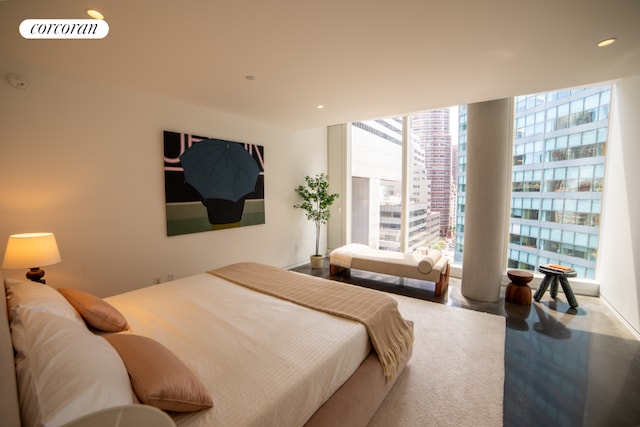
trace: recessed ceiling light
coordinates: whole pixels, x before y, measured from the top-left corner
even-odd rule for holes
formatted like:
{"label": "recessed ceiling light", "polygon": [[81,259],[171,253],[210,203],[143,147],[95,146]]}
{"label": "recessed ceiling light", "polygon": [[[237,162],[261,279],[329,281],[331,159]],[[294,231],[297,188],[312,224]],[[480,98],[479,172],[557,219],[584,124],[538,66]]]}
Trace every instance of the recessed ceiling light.
{"label": "recessed ceiling light", "polygon": [[616,38],[608,38],[597,43],[598,48],[599,47],[603,47],[608,46],[612,44],[616,41]]}
{"label": "recessed ceiling light", "polygon": [[324,105],[317,105],[317,109],[324,109]]}
{"label": "recessed ceiling light", "polygon": [[94,19],[100,20],[104,20],[104,15],[100,12],[94,9],[87,9],[86,12],[87,15]]}

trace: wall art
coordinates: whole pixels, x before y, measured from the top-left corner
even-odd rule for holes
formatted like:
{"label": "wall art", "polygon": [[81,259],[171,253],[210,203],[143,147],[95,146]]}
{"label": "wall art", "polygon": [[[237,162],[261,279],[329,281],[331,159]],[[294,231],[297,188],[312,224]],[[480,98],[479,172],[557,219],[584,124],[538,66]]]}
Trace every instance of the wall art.
{"label": "wall art", "polygon": [[169,131],[164,131],[164,160],[165,200],[167,235],[170,236],[260,224],[265,224],[264,193],[264,147],[256,144],[244,143]]}

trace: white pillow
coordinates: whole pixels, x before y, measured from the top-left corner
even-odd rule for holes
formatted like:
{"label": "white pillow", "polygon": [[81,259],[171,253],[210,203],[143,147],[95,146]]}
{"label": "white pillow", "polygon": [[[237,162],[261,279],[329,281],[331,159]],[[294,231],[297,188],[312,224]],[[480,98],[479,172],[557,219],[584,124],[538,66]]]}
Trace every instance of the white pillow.
{"label": "white pillow", "polygon": [[15,351],[16,371],[20,400],[22,423],[26,426],[58,426],[84,415],[106,408],[134,403],[134,395],[125,366],[118,354],[105,339],[92,333],[85,325],[51,313],[18,307],[14,311],[14,318],[11,332]]}
{"label": "white pillow", "polygon": [[18,280],[5,278],[5,285],[8,301],[8,308],[10,320],[13,318],[13,310],[18,307],[27,307],[33,310],[43,311],[59,315],[78,322],[84,325],[84,321],[76,309],[55,289],[48,285],[28,280]]}

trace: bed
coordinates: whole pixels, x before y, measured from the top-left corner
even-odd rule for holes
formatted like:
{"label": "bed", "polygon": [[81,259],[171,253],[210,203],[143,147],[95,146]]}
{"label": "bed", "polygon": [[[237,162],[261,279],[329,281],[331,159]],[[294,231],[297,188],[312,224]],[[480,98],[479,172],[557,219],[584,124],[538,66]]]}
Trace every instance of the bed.
{"label": "bed", "polygon": [[[303,426],[366,426],[410,358],[413,339],[411,322],[402,318],[393,299],[382,293],[256,263],[240,263],[103,299],[75,290],[57,289],[31,282],[6,280],[9,314],[2,303],[3,316],[12,320],[0,324],[1,393],[0,412],[5,426],[19,425],[22,410],[22,425],[61,425],[74,419],[115,406],[145,403],[167,411],[177,426]],[[38,390],[49,401],[51,416],[34,409],[33,399],[26,392],[40,375],[50,391]],[[327,296],[321,307],[310,308],[309,293]],[[24,386],[26,359],[29,365],[29,387]],[[41,337],[51,348],[28,337],[30,333]],[[14,296],[30,288],[37,296]],[[178,398],[163,393],[183,393]],[[363,317],[357,310],[374,314]],[[72,353],[70,362],[62,354]],[[24,356],[31,349],[33,357]]]}

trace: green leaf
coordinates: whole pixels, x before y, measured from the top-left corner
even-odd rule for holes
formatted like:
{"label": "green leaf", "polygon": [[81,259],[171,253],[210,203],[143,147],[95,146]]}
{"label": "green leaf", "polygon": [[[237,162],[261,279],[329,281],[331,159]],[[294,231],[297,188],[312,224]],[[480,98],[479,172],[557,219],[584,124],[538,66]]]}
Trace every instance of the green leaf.
{"label": "green leaf", "polygon": [[315,223],[316,227],[316,253],[319,243],[319,228],[320,224],[326,224],[330,216],[329,208],[335,201],[339,197],[338,193],[329,193],[329,188],[328,175],[321,173],[313,177],[305,176],[305,185],[300,185],[294,189],[302,200],[302,202],[293,205],[294,208],[304,210],[307,218]]}

